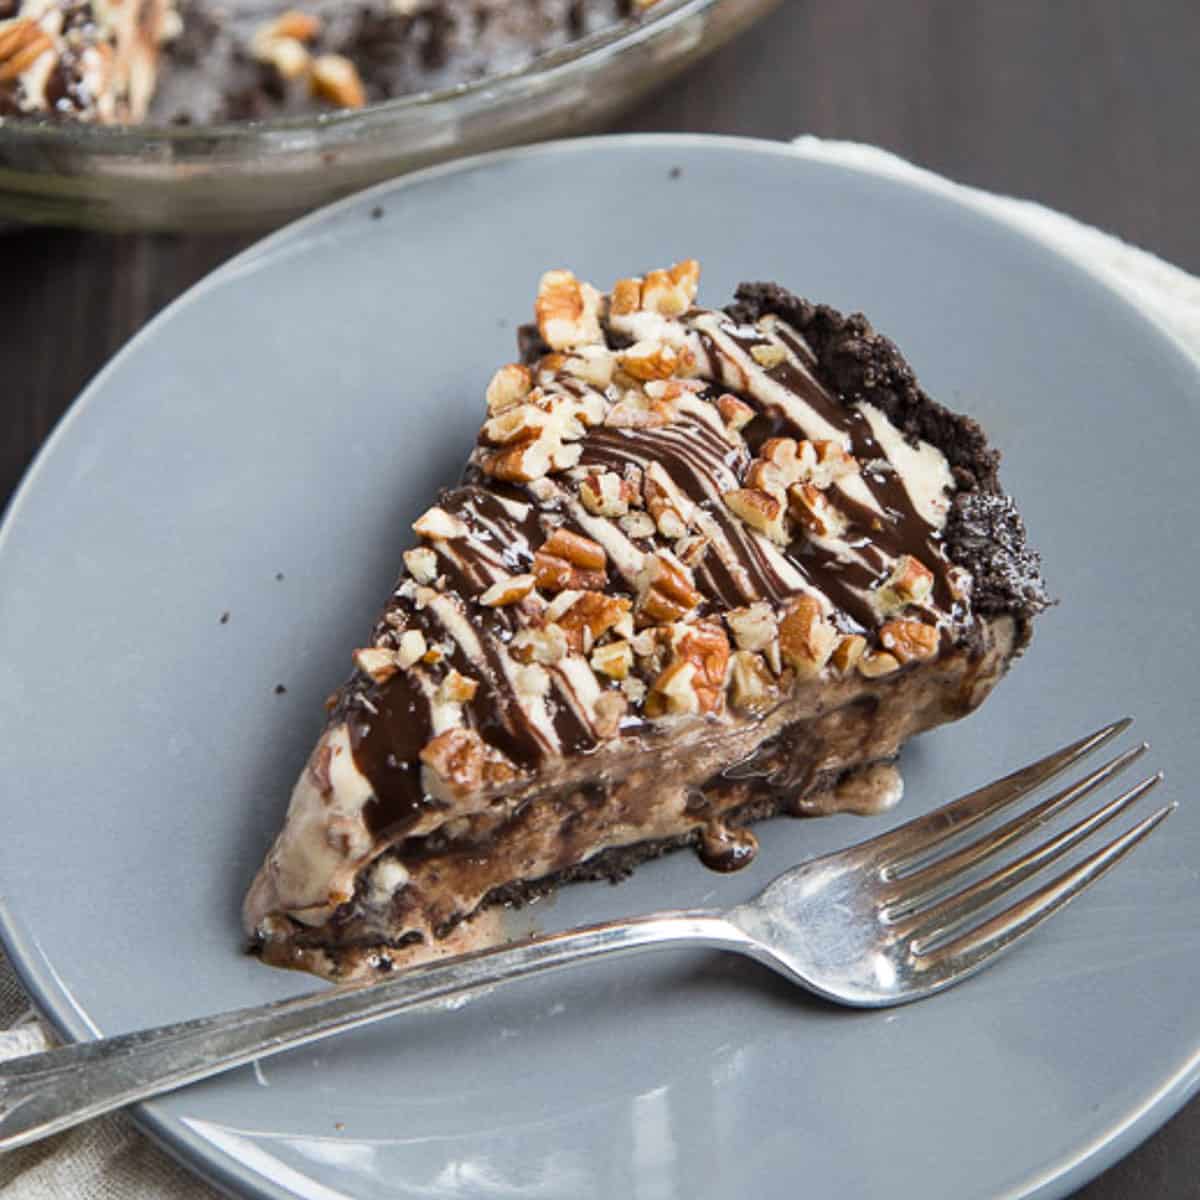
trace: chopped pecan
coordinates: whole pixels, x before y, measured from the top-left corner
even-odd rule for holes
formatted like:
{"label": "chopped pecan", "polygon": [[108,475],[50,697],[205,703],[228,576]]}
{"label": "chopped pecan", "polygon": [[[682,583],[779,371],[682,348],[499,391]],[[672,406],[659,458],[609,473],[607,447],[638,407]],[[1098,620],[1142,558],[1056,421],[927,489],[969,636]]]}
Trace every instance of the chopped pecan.
{"label": "chopped pecan", "polygon": [[625,640],[617,640],[598,647],[594,650],[590,659],[590,665],[594,671],[616,680],[624,680],[630,673],[633,663],[633,654],[631,644]]}
{"label": "chopped pecan", "polygon": [[640,308],[668,317],[677,317],[688,311],[694,300],[698,289],[700,274],[700,265],[695,259],[688,259],[676,264],[668,270],[659,269],[648,272],[641,287]]}
{"label": "chopped pecan", "polygon": [[639,624],[661,624],[679,620],[690,615],[704,599],[694,586],[686,569],[673,556],[660,552],[648,556],[638,577],[638,598],[635,608],[635,614]]}
{"label": "chopped pecan", "polygon": [[828,500],[821,489],[842,476],[858,469],[857,461],[838,443],[830,441],[813,442],[788,438],[772,438],[763,443],[756,458],[747,469],[744,488],[730,494],[736,497],[730,507],[749,524],[784,545],[791,537],[784,512],[799,522],[813,535],[824,537],[837,536],[845,530],[846,519]]}
{"label": "chopped pecan", "polygon": [[807,480],[816,464],[816,453],[812,443],[806,440],[798,441],[791,438],[770,438],[761,445],[758,456],[749,466],[746,477],[746,485],[782,495],[791,484]]}
{"label": "chopped pecan", "polygon": [[866,648],[866,639],[859,635],[851,634],[842,637],[831,655],[830,662],[834,669],[842,674],[846,674],[855,667],[861,658]]}
{"label": "chopped pecan", "polygon": [[296,79],[310,70],[311,58],[305,44],[315,38],[320,28],[320,18],[293,9],[260,26],[251,37],[250,44],[251,53],[259,61],[274,66],[281,76],[287,79]]}
{"label": "chopped pecan", "polygon": [[522,403],[505,409],[488,420],[483,427],[483,441],[496,450],[480,449],[479,462],[485,473],[512,482],[530,483],[553,471],[567,470],[577,464],[582,452],[579,442],[589,428],[603,420],[606,402],[597,392],[578,397],[568,392],[534,389]]}
{"label": "chopped pecan", "polygon": [[614,737],[620,732],[620,723],[628,710],[629,702],[621,692],[616,690],[608,690],[598,697],[593,708],[593,721],[597,734],[605,740]]}
{"label": "chopped pecan", "polygon": [[[616,317],[627,316],[640,311],[655,313],[668,318],[678,317],[688,311],[694,300],[699,285],[700,267],[696,260],[689,259],[681,262],[668,269],[658,269],[649,272],[644,279],[637,277],[618,280],[611,293],[610,314]],[[641,0],[641,6],[648,7],[645,0]]]}
{"label": "chopped pecan", "polygon": [[668,538],[677,539],[686,534],[695,505],[674,487],[664,468],[657,462],[651,462],[645,471],[642,490],[646,509],[654,520],[659,533]]}
{"label": "chopped pecan", "polygon": [[434,540],[451,540],[466,537],[467,529],[463,522],[439,506],[432,506],[413,523],[412,528],[418,535]]}
{"label": "chopped pecan", "polygon": [[607,388],[612,381],[617,359],[617,356],[604,345],[589,345],[581,347],[573,354],[565,358],[561,366],[562,373],[585,382],[598,389]]}
{"label": "chopped pecan", "polygon": [[262,26],[256,31],[255,38],[284,37],[294,38],[303,42],[310,42],[320,33],[321,19],[313,14],[294,9],[286,11],[271,21]]}
{"label": "chopped pecan", "polygon": [[850,475],[859,473],[860,465],[857,459],[837,441],[827,440],[819,440],[811,444],[815,452],[816,462],[812,470],[810,482],[823,489]]}
{"label": "chopped pecan", "polygon": [[859,673],[867,678],[877,678],[897,671],[901,664],[895,656],[885,651],[874,651],[868,650],[859,659],[857,665]]}
{"label": "chopped pecan", "polygon": [[757,651],[766,649],[778,637],[779,625],[771,605],[765,602],[756,602],[748,606],[729,610],[724,616],[738,648],[745,651]]}
{"label": "chopped pecan", "polygon": [[638,278],[619,279],[612,289],[610,304],[610,313],[615,316],[632,314],[640,309],[641,305],[642,279]]}
{"label": "chopped pecan", "polygon": [[761,655],[745,650],[738,650],[731,656],[730,699],[735,707],[747,711],[759,711],[770,706],[777,699],[778,692],[774,679]]}
{"label": "chopped pecan", "polygon": [[549,423],[549,414],[534,403],[521,403],[504,407],[484,424],[482,431],[483,437],[489,444],[501,446],[527,441],[540,437]]}
{"label": "chopped pecan", "polygon": [[656,532],[655,523],[648,513],[639,511],[630,513],[626,516],[619,519],[618,525],[628,538],[641,539],[652,538]]}
{"label": "chopped pecan", "polygon": [[613,404],[606,414],[604,423],[607,427],[633,429],[660,428],[668,424],[672,418],[670,412],[663,410],[663,406],[652,408],[641,398],[632,392],[627,392],[625,398]]}
{"label": "chopped pecan", "polygon": [[533,573],[537,588],[546,592],[559,592],[569,588],[582,589],[599,589],[604,587],[607,577],[606,573],[607,557],[603,547],[594,541],[564,528],[559,528],[554,531],[534,556]]}
{"label": "chopped pecan", "polygon": [[583,592],[578,589],[567,589],[556,594],[553,600],[546,606],[543,623],[557,622],[560,617],[579,599]]}
{"label": "chopped pecan", "polygon": [[270,41],[254,48],[254,58],[271,66],[285,79],[298,79],[310,69],[313,61],[304,43],[296,41],[294,37],[272,37]]}
{"label": "chopped pecan", "polygon": [[920,604],[929,597],[933,584],[933,573],[919,560],[912,555],[904,554],[897,560],[890,575],[876,593],[878,607],[885,615],[899,610],[910,604]]}
{"label": "chopped pecan", "polygon": [[665,649],[669,640],[669,629],[664,625],[642,627],[632,639],[631,643],[634,653],[657,671],[661,670],[665,662]]}
{"label": "chopped pecan", "polygon": [[933,626],[916,621],[904,620],[893,620],[884,624],[880,631],[880,645],[903,665],[913,661],[925,660],[936,656],[939,642],[938,630]]}
{"label": "chopped pecan", "polygon": [[773,343],[763,343],[752,346],[750,350],[751,357],[761,366],[765,369],[770,370],[786,361],[788,356],[786,350],[780,345]]}
{"label": "chopped pecan", "polygon": [[488,386],[486,393],[486,401],[489,414],[494,416],[504,412],[521,403],[529,394],[532,388],[532,378],[528,368],[520,364],[509,364],[500,368],[494,375]]}
{"label": "chopped pecan", "polygon": [[671,660],[651,686],[651,702],[647,708],[651,715],[713,712],[720,707],[724,693],[726,669],[730,653],[729,644],[724,632],[719,626],[711,623],[688,624],[677,623],[671,627]]}
{"label": "chopped pecan", "polygon": [[41,55],[54,49],[53,41],[34,19],[24,17],[0,23],[0,82],[15,79],[31,67]]}
{"label": "chopped pecan", "polygon": [[744,488],[725,492],[722,497],[726,505],[732,512],[753,529],[779,544],[786,545],[790,539],[785,520],[785,506],[778,497],[760,489]]}
{"label": "chopped pecan", "polygon": [[395,674],[399,668],[396,654],[392,651],[381,647],[356,649],[353,656],[356,668],[377,684],[383,684]]}
{"label": "chopped pecan", "polygon": [[631,603],[627,598],[610,596],[598,591],[584,591],[555,619],[566,635],[569,647],[573,653],[589,653],[593,645],[608,632],[618,626],[630,611]]}
{"label": "chopped pecan", "polygon": [[515,660],[524,663],[534,663],[549,666],[561,661],[571,651],[566,633],[558,624],[551,622],[540,627],[521,630],[515,635],[510,644],[510,652]]}
{"label": "chopped pecan", "polygon": [[[678,419],[679,403],[685,396],[696,394],[694,381],[674,378],[651,380],[643,383],[642,390],[651,411],[661,414],[668,424]],[[685,350],[680,353],[678,360],[678,370],[691,370],[694,365],[694,359],[690,351]]]}
{"label": "chopped pecan", "polygon": [[485,473],[508,482],[529,483],[550,473],[554,466],[549,447],[535,438],[509,446],[484,457],[482,464]]}
{"label": "chopped pecan", "polygon": [[515,778],[516,772],[502,754],[484,742],[475,730],[456,728],[447,730],[433,738],[421,751],[419,756],[426,769],[423,773],[426,790],[437,799],[456,800],[469,795],[484,785],[496,785]]}
{"label": "chopped pecan", "polygon": [[579,492],[581,502],[588,512],[598,516],[613,517],[625,516],[636,497],[633,485],[612,471],[602,471],[589,474],[580,481]]}
{"label": "chopped pecan", "polygon": [[625,373],[635,379],[643,381],[658,381],[671,379],[681,364],[680,355],[671,345],[655,340],[642,340],[618,356],[618,364]]}
{"label": "chopped pecan", "polygon": [[518,603],[533,590],[535,582],[533,574],[521,574],[500,579],[495,582],[480,595],[479,604],[489,607],[507,606]]}
{"label": "chopped pecan", "polygon": [[818,602],[811,595],[805,594],[792,600],[779,625],[780,650],[784,661],[794,669],[800,678],[811,678],[817,675],[828,661],[838,640],[838,634],[830,622],[826,619]]}
{"label": "chopped pecan", "polygon": [[603,342],[603,335],[598,321],[599,295],[591,285],[579,281],[571,271],[555,270],[544,273],[541,279],[535,307],[535,317],[542,338],[553,350],[573,350],[581,346]]}
{"label": "chopped pecan", "polygon": [[797,483],[788,488],[789,512],[813,537],[836,538],[845,532],[847,522],[845,517],[828,499],[825,493],[812,483]]}
{"label": "chopped pecan", "polygon": [[424,635],[420,630],[413,629],[405,631],[401,636],[395,656],[397,664],[404,670],[424,658],[428,649]]}
{"label": "chopped pecan", "polygon": [[478,681],[463,674],[452,668],[441,682],[438,691],[438,699],[445,703],[467,703],[474,697],[478,688]]}
{"label": "chopped pecan", "polygon": [[442,643],[430,644],[421,657],[421,661],[428,665],[435,665],[442,662],[452,650],[452,644]]}
{"label": "chopped pecan", "polygon": [[310,80],[310,86],[313,94],[339,107],[355,109],[365,107],[366,95],[362,80],[354,63],[343,55],[333,54],[323,54],[313,59]]}
{"label": "chopped pecan", "polygon": [[707,537],[701,534],[688,534],[679,538],[673,547],[674,554],[685,567],[694,568],[702,562],[710,543]]}
{"label": "chopped pecan", "polygon": [[436,579],[438,572],[438,562],[436,553],[428,547],[421,546],[404,552],[403,557],[406,568],[413,579],[422,584],[430,584]]}
{"label": "chopped pecan", "polygon": [[695,669],[689,662],[674,661],[655,678],[648,691],[645,703],[645,715],[653,719],[669,714],[695,714],[699,712],[699,701],[692,682]]}
{"label": "chopped pecan", "polygon": [[726,393],[718,397],[716,403],[719,414],[727,429],[733,432],[738,432],[748,424],[756,415],[755,409],[732,394]]}

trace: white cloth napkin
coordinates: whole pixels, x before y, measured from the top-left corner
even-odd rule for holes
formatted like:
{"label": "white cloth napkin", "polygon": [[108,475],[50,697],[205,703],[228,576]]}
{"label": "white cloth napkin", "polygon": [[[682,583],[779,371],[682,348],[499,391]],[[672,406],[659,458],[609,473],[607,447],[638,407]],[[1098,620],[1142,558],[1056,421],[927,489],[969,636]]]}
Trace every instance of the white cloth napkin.
{"label": "white cloth napkin", "polygon": [[[873,146],[804,137],[795,141],[796,152],[806,158],[851,166],[917,182],[940,193],[959,197],[1065,253],[1133,301],[1200,360],[1200,280],[1146,252],[1038,204],[963,187]],[[126,1116],[118,1115],[100,1119],[32,1146],[0,1157],[0,1196],[5,1200],[216,1200],[217,1192],[189,1175],[139,1133]],[[0,1060],[38,1051],[48,1046],[46,1029],[36,1019],[6,960],[0,953]]]}

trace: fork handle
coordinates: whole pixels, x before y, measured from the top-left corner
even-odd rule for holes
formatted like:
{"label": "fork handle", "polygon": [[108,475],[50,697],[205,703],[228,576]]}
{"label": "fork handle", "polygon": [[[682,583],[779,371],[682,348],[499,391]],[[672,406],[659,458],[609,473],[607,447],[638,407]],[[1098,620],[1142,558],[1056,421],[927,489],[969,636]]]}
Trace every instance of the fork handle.
{"label": "fork handle", "polygon": [[710,910],[680,910],[587,926],[407,969],[379,980],[338,986],[296,998],[29,1055],[0,1064],[0,1151],[27,1144],[99,1115],[284,1050],[309,1043],[431,1001],[465,995],[490,986],[590,960],[683,943],[745,951],[750,939],[720,913]]}

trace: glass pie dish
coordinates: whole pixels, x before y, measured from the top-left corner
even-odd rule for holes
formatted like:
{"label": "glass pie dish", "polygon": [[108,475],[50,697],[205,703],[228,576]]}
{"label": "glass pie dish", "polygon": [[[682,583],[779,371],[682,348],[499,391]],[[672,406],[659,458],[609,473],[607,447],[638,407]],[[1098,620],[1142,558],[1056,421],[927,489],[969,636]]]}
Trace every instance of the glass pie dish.
{"label": "glass pie dish", "polygon": [[499,147],[582,132],[601,125],[774,7],[778,0],[661,0],[640,20],[622,22],[538,58],[522,69],[450,88],[421,92],[356,110],[256,122],[181,126],[93,126],[41,120],[0,120],[0,219],[111,230],[206,231],[267,228],[375,181],[439,162]]}

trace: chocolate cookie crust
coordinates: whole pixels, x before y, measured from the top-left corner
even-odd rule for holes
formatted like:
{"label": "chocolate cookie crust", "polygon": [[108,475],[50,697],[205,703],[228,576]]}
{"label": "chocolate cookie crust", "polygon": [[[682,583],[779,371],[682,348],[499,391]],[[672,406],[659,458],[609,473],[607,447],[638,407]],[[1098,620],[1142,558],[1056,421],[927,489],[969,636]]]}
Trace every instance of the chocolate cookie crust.
{"label": "chocolate cookie crust", "polygon": [[952,411],[932,399],[920,386],[913,371],[893,341],[878,333],[861,313],[846,315],[827,305],[815,305],[773,282],[744,282],[737,287],[734,303],[724,310],[737,322],[751,324],[767,314],[779,316],[804,336],[817,358],[819,380],[847,406],[865,401],[879,408],[909,439],[921,439],[934,445],[948,458],[958,489],[947,522],[943,541],[950,559],[972,572],[975,582],[973,604],[981,613],[1008,613],[1026,622],[1051,604],[1042,575],[1040,556],[1028,546],[1025,526],[1011,499],[1002,491],[998,471],[1001,454],[991,446],[978,422]]}

